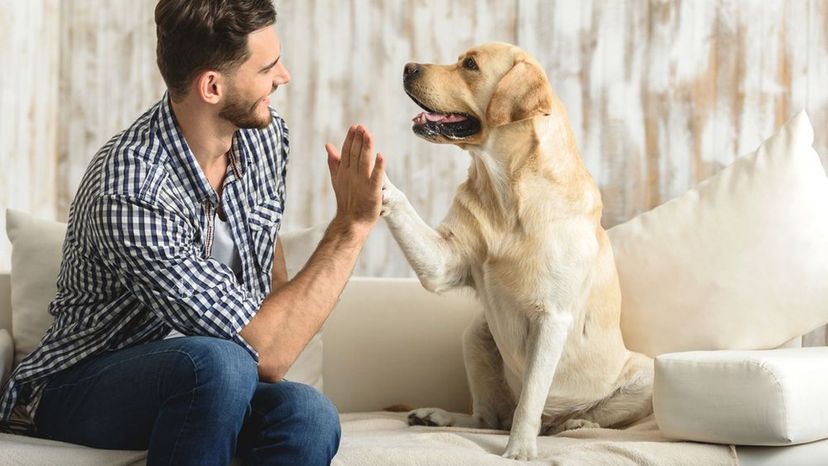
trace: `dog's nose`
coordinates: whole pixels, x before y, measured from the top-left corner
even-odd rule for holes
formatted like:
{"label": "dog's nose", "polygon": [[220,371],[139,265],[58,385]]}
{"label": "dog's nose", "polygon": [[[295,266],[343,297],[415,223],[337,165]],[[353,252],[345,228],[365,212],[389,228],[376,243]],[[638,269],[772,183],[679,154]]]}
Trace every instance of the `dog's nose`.
{"label": "dog's nose", "polygon": [[413,63],[407,63],[404,68],[404,79],[409,80],[415,78],[420,72],[421,68],[419,64]]}

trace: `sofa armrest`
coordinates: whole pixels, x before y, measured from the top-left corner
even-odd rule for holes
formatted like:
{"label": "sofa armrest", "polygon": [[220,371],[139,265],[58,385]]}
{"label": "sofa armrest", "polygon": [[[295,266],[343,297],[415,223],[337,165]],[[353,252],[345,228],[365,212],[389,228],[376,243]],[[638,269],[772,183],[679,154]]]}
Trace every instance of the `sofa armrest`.
{"label": "sofa armrest", "polygon": [[0,388],[4,385],[13,368],[14,344],[10,333],[5,329],[0,329]]}
{"label": "sofa armrest", "polygon": [[341,412],[375,411],[394,404],[406,404],[423,407],[432,406],[455,411],[470,412],[471,404],[462,357],[462,334],[479,309],[471,293],[455,292],[438,295],[426,291],[416,279],[363,278],[354,276],[349,282],[323,329],[323,372],[325,392]]}
{"label": "sofa armrest", "polygon": [[825,398],[828,389],[828,346],[748,351],[699,351],[662,354],[656,358],[653,404],[656,419],[661,430],[668,437],[694,441],[740,445],[777,446],[798,444],[828,438],[828,402]]}

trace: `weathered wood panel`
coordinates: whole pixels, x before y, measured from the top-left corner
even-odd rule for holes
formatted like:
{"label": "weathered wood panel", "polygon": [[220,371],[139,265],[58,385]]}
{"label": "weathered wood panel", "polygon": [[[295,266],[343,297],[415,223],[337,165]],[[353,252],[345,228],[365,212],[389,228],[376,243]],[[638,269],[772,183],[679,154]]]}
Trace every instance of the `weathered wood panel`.
{"label": "weathered wood panel", "polygon": [[[378,149],[387,156],[389,174],[430,224],[443,218],[456,186],[465,178],[468,156],[454,147],[429,145],[410,133],[410,118],[419,111],[401,90],[402,67],[408,61],[449,62],[470,45],[493,40],[516,42],[538,58],[568,110],[585,161],[601,187],[605,202],[604,225],[612,226],[678,195],[759,144],[798,109],[807,108],[816,129],[816,150],[828,161],[828,0],[581,0],[426,0],[385,2],[377,0],[278,0],[284,60],[294,80],[275,94],[274,103],[291,126],[292,144],[286,225],[287,229],[327,222],[334,214],[333,192],[329,186],[323,143],[340,143],[350,123],[364,123],[374,132]],[[0,207],[18,207],[48,218],[65,219],[81,175],[97,149],[161,97],[164,87],[155,65],[154,0],[11,0],[0,3],[0,86]],[[355,273],[364,275],[397,276],[412,274],[382,222],[365,248]],[[0,235],[0,271],[9,267],[9,247],[4,235]],[[824,342],[824,328],[808,338]]]}
{"label": "weathered wood panel", "polygon": [[44,218],[55,218],[57,213],[56,169],[54,156],[56,149],[59,105],[57,73],[58,69],[59,43],[57,35],[59,20],[59,0],[14,0],[0,2],[0,97],[0,270],[10,270],[10,245],[5,234],[5,206],[32,212]]}
{"label": "weathered wood panel", "polygon": [[[827,135],[818,129],[826,123],[825,71],[828,54],[825,45],[826,1],[814,0],[773,1],[556,1],[522,0],[515,2],[421,2],[392,6],[379,2],[341,2],[334,10],[324,1],[283,2],[278,26],[294,81],[276,100],[294,130],[289,223],[306,225],[324,221],[332,216],[333,206],[321,147],[324,140],[338,141],[349,123],[364,122],[376,133],[379,148],[388,155],[390,176],[409,196],[428,222],[438,223],[456,186],[464,178],[467,157],[455,148],[425,144],[410,133],[408,117],[417,111],[401,89],[399,70],[407,60],[448,62],[469,45],[490,40],[508,40],[522,46],[544,63],[551,81],[569,110],[584,159],[602,188],[605,204],[604,225],[612,226],[678,195],[731,162],[738,155],[752,150],[798,109],[807,108],[817,129],[817,149],[825,158]],[[365,252],[356,273],[382,275],[408,273],[392,240],[381,225]]]}
{"label": "weathered wood panel", "polygon": [[60,121],[56,159],[59,177],[57,206],[60,220],[68,219],[68,210],[86,167],[99,148],[110,138],[125,128],[160,98],[164,91],[165,86],[155,63],[155,33],[154,12],[155,0],[74,0],[60,2],[60,28],[61,66],[57,78],[60,84]]}

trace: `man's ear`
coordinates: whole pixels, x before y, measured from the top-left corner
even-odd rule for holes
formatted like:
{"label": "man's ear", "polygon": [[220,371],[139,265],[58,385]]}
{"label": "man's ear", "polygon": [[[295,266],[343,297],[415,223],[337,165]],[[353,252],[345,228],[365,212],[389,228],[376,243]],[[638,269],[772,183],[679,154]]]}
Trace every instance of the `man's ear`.
{"label": "man's ear", "polygon": [[193,90],[205,103],[217,104],[224,93],[224,80],[222,75],[216,71],[212,70],[206,70],[198,74],[194,80],[194,86]]}
{"label": "man's ear", "polygon": [[495,127],[515,121],[537,116],[550,114],[552,110],[553,100],[546,75],[539,65],[520,56],[508,73],[499,82],[487,108],[486,115],[488,127]]}

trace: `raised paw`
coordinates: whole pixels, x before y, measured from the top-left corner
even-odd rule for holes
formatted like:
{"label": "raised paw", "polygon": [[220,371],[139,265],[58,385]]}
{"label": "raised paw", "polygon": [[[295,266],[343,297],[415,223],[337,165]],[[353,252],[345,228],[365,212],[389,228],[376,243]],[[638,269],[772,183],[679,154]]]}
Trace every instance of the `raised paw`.
{"label": "raised paw", "polygon": [[408,425],[414,425],[435,426],[442,427],[454,425],[455,421],[452,415],[446,411],[439,408],[420,408],[412,411],[408,414]]}
{"label": "raised paw", "polygon": [[405,202],[405,195],[391,183],[386,175],[382,189],[382,205],[380,215],[385,216],[389,215],[395,208],[403,202]]}

